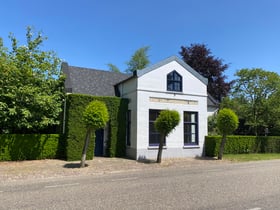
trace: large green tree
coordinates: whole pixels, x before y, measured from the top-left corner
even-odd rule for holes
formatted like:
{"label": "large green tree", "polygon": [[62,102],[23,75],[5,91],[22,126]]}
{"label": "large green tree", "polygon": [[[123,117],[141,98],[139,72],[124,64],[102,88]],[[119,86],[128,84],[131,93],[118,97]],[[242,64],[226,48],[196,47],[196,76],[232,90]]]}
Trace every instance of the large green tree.
{"label": "large green tree", "polygon": [[221,101],[223,97],[227,96],[230,90],[231,82],[226,81],[227,78],[224,73],[227,68],[228,68],[228,64],[224,64],[223,60],[213,56],[211,51],[206,45],[202,44],[192,44],[189,46],[181,46],[181,51],[179,52],[183,60],[194,69],[204,77],[208,78],[208,86],[207,88],[210,95],[214,97],[217,101]]}
{"label": "large green tree", "polygon": [[0,38],[0,125],[0,133],[31,133],[45,131],[52,126],[59,124],[59,117],[62,110],[64,79],[60,73],[60,60],[53,51],[46,51],[39,49],[45,39],[40,32],[33,34],[32,28],[28,27],[26,34],[26,45],[19,45],[18,40],[11,34],[9,37],[13,46],[9,48],[4,46],[2,38]]}
{"label": "large green tree", "polygon": [[274,72],[266,71],[257,67],[252,69],[242,69],[237,71],[235,75],[237,78],[233,87],[232,93],[232,97],[231,102],[237,104],[237,106],[232,106],[232,107],[240,117],[244,119],[244,124],[248,126],[256,136],[262,133],[267,127],[272,128],[279,124],[280,118],[278,105],[280,101],[278,95],[279,97],[279,90],[280,78],[278,74]]}

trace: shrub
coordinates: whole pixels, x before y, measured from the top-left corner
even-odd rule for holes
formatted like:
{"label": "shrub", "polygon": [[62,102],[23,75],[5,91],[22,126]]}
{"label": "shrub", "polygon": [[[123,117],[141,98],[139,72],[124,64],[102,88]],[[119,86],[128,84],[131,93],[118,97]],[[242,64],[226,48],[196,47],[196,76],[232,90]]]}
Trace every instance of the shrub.
{"label": "shrub", "polygon": [[221,110],[220,110],[217,117],[217,125],[219,130],[222,134],[222,140],[220,146],[218,157],[218,159],[222,159],[224,148],[226,141],[226,136],[232,133],[233,133],[233,131],[237,129],[238,125],[238,118],[236,114],[230,109],[225,108]]}
{"label": "shrub", "polygon": [[94,100],[88,105],[83,113],[83,120],[85,124],[88,129],[94,129],[94,130],[105,127],[106,124],[109,118],[109,116],[106,105],[102,102],[97,100]]}
{"label": "shrub", "polygon": [[0,136],[0,160],[10,161],[11,160],[15,161],[16,160],[27,160],[48,159],[52,159],[56,158],[60,156],[59,151],[59,144],[60,138],[59,134],[4,134]]}
{"label": "shrub", "polygon": [[[268,137],[263,136],[259,137],[253,136],[227,136],[228,141],[226,142],[224,150],[224,154],[232,154],[255,153],[280,153],[280,136],[266,136]],[[205,139],[205,155],[210,157],[214,157],[218,155],[218,152],[220,144],[222,137],[220,136],[206,136]]]}
{"label": "shrub", "polygon": [[[109,115],[108,130],[108,138],[106,155],[110,157],[118,157],[125,156],[126,146],[126,116],[128,104],[128,100],[115,97],[102,97],[86,95],[78,94],[71,94],[67,96],[66,104],[67,104],[66,114],[65,131],[65,145],[66,149],[65,151],[67,160],[80,160],[82,152],[86,131],[86,127],[82,119],[82,114],[89,103],[94,100],[98,100],[104,102],[108,110]],[[94,152],[94,146],[93,135],[90,140],[89,147],[87,151],[87,159],[92,159]]]}
{"label": "shrub", "polygon": [[108,111],[106,106],[105,103],[97,100],[94,100],[88,104],[84,112],[83,113],[83,120],[87,129],[87,132],[83,149],[81,163],[81,167],[85,167],[86,153],[90,139],[91,134],[96,132],[95,131],[98,129],[105,128],[106,124],[109,119]]}
{"label": "shrub", "polygon": [[157,131],[161,134],[158,151],[157,159],[157,163],[161,163],[161,161],[162,151],[164,138],[169,135],[170,132],[178,125],[180,120],[180,116],[178,112],[174,110],[162,110],[159,115],[155,122],[155,127]]}
{"label": "shrub", "polygon": [[159,115],[155,122],[155,127],[158,132],[166,136],[177,126],[180,120],[180,116],[178,112],[174,110],[162,110]]}

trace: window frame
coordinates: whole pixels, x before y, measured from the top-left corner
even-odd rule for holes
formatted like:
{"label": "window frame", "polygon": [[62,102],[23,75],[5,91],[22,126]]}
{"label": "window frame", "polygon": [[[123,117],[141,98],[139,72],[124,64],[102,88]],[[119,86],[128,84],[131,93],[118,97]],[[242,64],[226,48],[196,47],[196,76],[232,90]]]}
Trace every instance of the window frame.
{"label": "window frame", "polygon": [[[183,115],[184,125],[184,146],[198,146],[199,144],[199,116],[198,112],[190,111],[184,111]],[[189,114],[193,115],[193,114],[195,115],[195,119],[193,123],[192,119],[191,121],[187,121],[185,114]],[[195,140],[193,141],[192,142],[193,135],[195,136]],[[194,131],[193,130],[193,126],[195,126]],[[186,127],[186,126],[188,126],[187,130]]]}
{"label": "window frame", "polygon": [[[183,86],[183,77],[175,70],[171,71],[173,72],[168,73],[166,77],[167,87],[167,91],[178,92],[182,92]],[[170,78],[171,75],[171,80]]]}
{"label": "window frame", "polygon": [[[161,111],[163,110],[153,109],[149,109],[149,147],[154,147],[159,146],[160,137],[160,133],[155,130],[154,123],[157,118],[159,115],[160,111]],[[152,118],[151,120],[152,115],[151,117],[152,112],[156,112],[156,118],[154,119]],[[166,139],[165,137],[163,144],[163,146],[166,146]],[[152,140],[152,136],[150,135],[156,136],[156,140]],[[157,142],[159,143],[154,143]],[[151,128],[152,125],[152,129]],[[151,132],[152,131],[152,134]]]}

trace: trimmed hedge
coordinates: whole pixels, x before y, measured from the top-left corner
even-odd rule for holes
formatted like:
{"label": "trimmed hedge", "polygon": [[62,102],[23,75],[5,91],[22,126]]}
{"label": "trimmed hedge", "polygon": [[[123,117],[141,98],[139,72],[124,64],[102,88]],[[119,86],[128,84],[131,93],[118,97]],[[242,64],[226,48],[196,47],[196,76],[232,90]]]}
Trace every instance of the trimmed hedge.
{"label": "trimmed hedge", "polygon": [[17,160],[26,160],[47,159],[53,159],[59,157],[59,148],[60,134],[2,134],[0,137],[0,160],[4,161]]}
{"label": "trimmed hedge", "polygon": [[[224,151],[224,154],[232,154],[253,153],[280,153],[280,136],[257,136],[259,137],[253,136],[227,136],[227,139]],[[210,157],[214,157],[217,156],[219,150],[220,144],[222,137],[220,136],[206,136],[205,139],[205,155]]]}
{"label": "trimmed hedge", "polygon": [[[84,124],[82,120],[82,114],[87,106],[91,101],[96,100],[103,101],[106,105],[109,113],[108,132],[108,138],[106,155],[110,157],[120,157],[125,156],[126,140],[126,115],[128,107],[128,100],[116,97],[106,97],[94,96],[78,94],[68,94],[66,102],[67,107],[66,111],[65,134],[65,148],[66,146],[65,155],[67,160],[80,160],[84,143],[86,133],[86,129]],[[92,137],[90,141],[89,146],[87,152],[87,159],[92,159],[94,154],[94,142]]]}

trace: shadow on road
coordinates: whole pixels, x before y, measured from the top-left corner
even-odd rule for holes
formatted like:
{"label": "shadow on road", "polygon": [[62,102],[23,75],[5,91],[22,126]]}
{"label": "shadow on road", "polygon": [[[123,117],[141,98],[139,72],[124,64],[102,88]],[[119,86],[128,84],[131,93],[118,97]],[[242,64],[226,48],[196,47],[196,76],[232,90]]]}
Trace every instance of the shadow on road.
{"label": "shadow on road", "polygon": [[153,164],[157,163],[156,160],[154,160],[143,158],[141,159],[140,157],[137,161],[141,163],[149,164]]}
{"label": "shadow on road", "polygon": [[[80,163],[69,163],[67,164],[66,164],[62,167],[67,168],[80,168]],[[87,165],[89,164],[85,164],[85,167],[89,166]]]}

